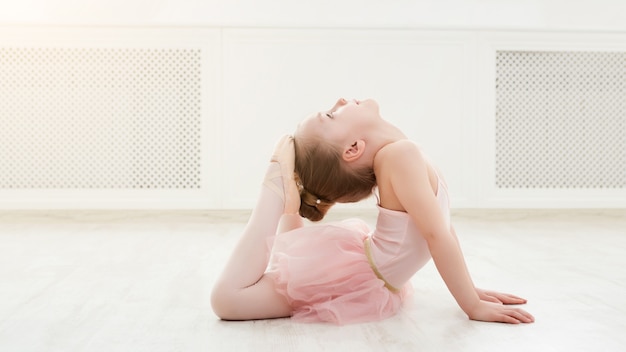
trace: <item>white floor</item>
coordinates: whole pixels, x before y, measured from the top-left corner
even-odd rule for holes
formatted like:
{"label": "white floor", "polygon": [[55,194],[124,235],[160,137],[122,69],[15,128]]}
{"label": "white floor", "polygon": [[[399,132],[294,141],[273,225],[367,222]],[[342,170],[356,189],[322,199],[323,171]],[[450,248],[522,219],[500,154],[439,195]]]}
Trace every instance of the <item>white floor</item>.
{"label": "white floor", "polygon": [[[308,351],[626,351],[626,211],[607,211],[461,212],[453,217],[474,280],[478,286],[512,292],[530,300],[526,307],[537,318],[534,324],[517,326],[469,321],[457,307],[431,263],[412,279],[416,291],[399,315],[381,322],[343,326],[292,323],[289,319],[246,322],[222,322],[210,310],[209,297],[211,286],[244,225],[247,213],[169,212],[0,212],[0,351]],[[362,214],[373,225],[374,215]]]}

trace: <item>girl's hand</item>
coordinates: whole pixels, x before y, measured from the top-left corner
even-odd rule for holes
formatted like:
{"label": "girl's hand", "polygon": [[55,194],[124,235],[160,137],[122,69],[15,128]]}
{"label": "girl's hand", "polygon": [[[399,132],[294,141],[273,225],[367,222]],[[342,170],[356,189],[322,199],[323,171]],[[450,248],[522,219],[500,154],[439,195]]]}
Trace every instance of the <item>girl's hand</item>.
{"label": "girl's hand", "polygon": [[511,294],[505,293],[501,293],[493,291],[484,290],[476,287],[476,291],[480,299],[484,301],[500,304],[511,305],[519,304],[523,304],[527,303],[527,300],[523,298]]}
{"label": "girl's hand", "polygon": [[488,301],[481,300],[470,312],[466,312],[471,320],[490,322],[498,322],[514,324],[525,323],[530,323],[534,322],[534,317],[529,313],[519,308],[514,308],[506,306],[500,303],[486,302]]}

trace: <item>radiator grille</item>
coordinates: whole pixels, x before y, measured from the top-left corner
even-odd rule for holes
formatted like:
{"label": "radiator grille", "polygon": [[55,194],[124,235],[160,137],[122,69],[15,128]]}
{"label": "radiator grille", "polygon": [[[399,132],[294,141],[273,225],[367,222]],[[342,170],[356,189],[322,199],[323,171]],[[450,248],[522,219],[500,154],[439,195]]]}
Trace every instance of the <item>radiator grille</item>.
{"label": "radiator grille", "polygon": [[69,48],[0,48],[0,188],[11,189],[102,189],[174,189],[201,188],[201,49]]}
{"label": "radiator grille", "polygon": [[540,52],[498,51],[496,63],[496,187],[502,188],[626,188],[626,52]]}

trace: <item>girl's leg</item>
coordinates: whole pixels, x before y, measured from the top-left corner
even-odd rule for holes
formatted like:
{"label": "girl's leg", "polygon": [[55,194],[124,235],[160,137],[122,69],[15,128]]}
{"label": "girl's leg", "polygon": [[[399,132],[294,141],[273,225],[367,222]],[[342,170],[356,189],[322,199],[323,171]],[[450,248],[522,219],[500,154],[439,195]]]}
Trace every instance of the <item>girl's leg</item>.
{"label": "girl's leg", "polygon": [[268,168],[260,196],[242,235],[213,290],[211,300],[213,310],[220,318],[228,320],[241,320],[283,317],[290,316],[292,311],[284,296],[277,293],[274,288],[274,283],[272,279],[264,275],[269,260],[268,239],[276,234],[279,223],[284,210],[284,201],[283,188],[280,164],[276,162],[271,162]]}

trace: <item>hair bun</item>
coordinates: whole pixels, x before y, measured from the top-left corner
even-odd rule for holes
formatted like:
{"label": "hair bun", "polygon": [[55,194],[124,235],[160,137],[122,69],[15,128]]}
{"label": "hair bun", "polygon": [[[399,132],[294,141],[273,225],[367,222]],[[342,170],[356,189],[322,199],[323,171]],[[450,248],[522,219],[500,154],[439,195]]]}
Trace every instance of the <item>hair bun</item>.
{"label": "hair bun", "polygon": [[322,220],[325,215],[334,202],[329,202],[322,199],[309,192],[305,189],[301,187],[300,197],[301,195],[300,215],[312,221],[318,221]]}
{"label": "hair bun", "polygon": [[302,201],[299,211],[300,216],[301,216],[309,220],[314,222],[319,221],[323,219],[324,215],[317,207],[311,206],[303,202]]}

